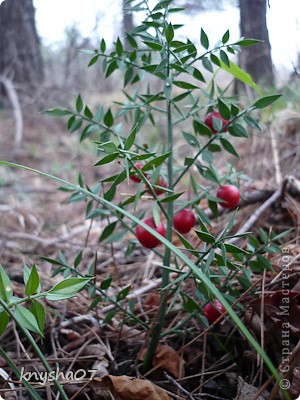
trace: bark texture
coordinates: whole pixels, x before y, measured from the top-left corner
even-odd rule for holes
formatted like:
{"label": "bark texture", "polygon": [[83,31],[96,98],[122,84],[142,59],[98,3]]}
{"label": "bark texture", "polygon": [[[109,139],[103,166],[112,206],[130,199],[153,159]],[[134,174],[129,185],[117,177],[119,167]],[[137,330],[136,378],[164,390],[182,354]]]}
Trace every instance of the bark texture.
{"label": "bark texture", "polygon": [[266,11],[267,4],[266,0],[240,0],[240,26],[241,36],[248,38],[258,39],[263,41],[263,43],[248,47],[243,47],[240,56],[240,64],[241,68],[248,72],[256,83],[270,85],[274,85],[274,74],[271,55],[271,48],[267,26],[266,15]]}
{"label": "bark texture", "polygon": [[35,10],[33,4],[33,0],[5,0],[0,7],[0,74],[7,76],[16,84],[24,85],[33,89],[36,89],[43,79],[43,64],[40,49],[40,42],[37,33],[35,23]]}

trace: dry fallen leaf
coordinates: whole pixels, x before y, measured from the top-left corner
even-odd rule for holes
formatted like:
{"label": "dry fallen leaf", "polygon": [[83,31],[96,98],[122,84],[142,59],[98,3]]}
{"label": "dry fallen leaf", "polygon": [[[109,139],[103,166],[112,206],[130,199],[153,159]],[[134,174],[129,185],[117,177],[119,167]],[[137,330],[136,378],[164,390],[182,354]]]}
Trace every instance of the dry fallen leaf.
{"label": "dry fallen leaf", "polygon": [[[279,290],[269,295],[270,294],[265,295],[264,300],[264,307],[265,317],[273,321],[276,325],[282,329],[283,326],[290,330],[291,334],[299,338],[300,336],[300,308],[299,304],[300,300],[300,293],[292,290],[287,291]],[[260,303],[261,299],[256,299],[253,303],[255,309],[259,312]]]}
{"label": "dry fallen leaf", "polygon": [[101,389],[107,390],[113,395],[115,400],[171,400],[167,393],[162,389],[149,381],[130,377],[124,375],[120,376],[108,375],[102,378],[94,378],[93,383]]}
{"label": "dry fallen leaf", "polygon": [[[184,361],[179,355],[176,350],[166,345],[160,345],[157,349],[154,357],[152,363],[153,367],[159,367],[172,375],[175,379],[181,378],[183,374],[182,375]],[[143,349],[139,355],[139,360],[143,361],[145,357],[147,350]]]}

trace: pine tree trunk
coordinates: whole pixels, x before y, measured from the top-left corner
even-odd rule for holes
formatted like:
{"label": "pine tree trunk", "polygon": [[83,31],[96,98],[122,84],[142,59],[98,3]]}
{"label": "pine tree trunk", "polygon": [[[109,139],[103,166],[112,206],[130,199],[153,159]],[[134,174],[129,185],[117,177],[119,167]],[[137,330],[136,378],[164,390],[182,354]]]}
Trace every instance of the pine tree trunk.
{"label": "pine tree trunk", "polygon": [[240,0],[240,29],[242,37],[262,40],[264,42],[254,46],[248,47],[243,47],[240,56],[240,67],[250,74],[255,82],[258,83],[268,85],[274,85],[274,74],[271,55],[271,48],[270,44],[266,18],[266,0]]}
{"label": "pine tree trunk", "polygon": [[15,84],[22,85],[31,90],[36,90],[43,79],[43,64],[40,49],[40,44],[35,25],[35,10],[33,6],[33,0],[5,0],[0,7],[0,74],[9,77]]}

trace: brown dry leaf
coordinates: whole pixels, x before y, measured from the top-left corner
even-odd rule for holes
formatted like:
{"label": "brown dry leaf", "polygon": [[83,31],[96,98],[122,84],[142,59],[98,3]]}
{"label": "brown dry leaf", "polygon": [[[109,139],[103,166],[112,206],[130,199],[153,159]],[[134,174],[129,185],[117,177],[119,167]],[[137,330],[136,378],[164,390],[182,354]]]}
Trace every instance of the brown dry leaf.
{"label": "brown dry leaf", "polygon": [[[289,328],[291,334],[299,338],[300,336],[300,293],[292,290],[290,290],[286,293],[285,291],[279,290],[272,294],[265,295],[264,300],[264,308],[265,316],[274,322],[278,327],[282,328],[284,322]],[[261,299],[256,299],[253,304],[255,309],[259,312],[260,303]]]}
{"label": "brown dry leaf", "polygon": [[116,400],[171,400],[165,391],[148,380],[144,380],[130,377],[124,375],[119,376],[108,375],[102,378],[94,378],[94,383],[98,383],[97,387],[98,386],[111,392]]}
{"label": "brown dry leaf", "polygon": [[[157,349],[154,357],[152,363],[154,367],[159,367],[168,372],[177,379],[182,377],[182,374],[184,361],[178,354],[174,349],[166,345],[159,345]],[[145,357],[147,350],[143,349],[139,355],[139,360],[143,361]]]}

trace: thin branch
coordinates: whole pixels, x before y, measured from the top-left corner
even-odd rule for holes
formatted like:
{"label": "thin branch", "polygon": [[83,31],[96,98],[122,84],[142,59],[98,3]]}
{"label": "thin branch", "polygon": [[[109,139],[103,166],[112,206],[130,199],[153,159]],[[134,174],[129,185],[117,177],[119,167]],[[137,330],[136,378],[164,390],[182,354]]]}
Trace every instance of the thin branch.
{"label": "thin branch", "polygon": [[18,96],[14,87],[12,81],[3,75],[0,75],[0,81],[4,86],[6,90],[7,94],[12,106],[14,115],[15,123],[15,133],[14,142],[16,146],[19,146],[22,140],[23,134],[23,117],[21,109],[21,106],[19,101]]}

